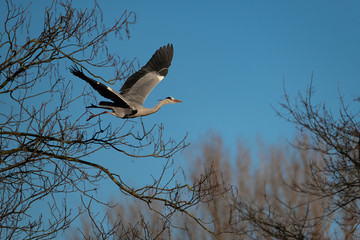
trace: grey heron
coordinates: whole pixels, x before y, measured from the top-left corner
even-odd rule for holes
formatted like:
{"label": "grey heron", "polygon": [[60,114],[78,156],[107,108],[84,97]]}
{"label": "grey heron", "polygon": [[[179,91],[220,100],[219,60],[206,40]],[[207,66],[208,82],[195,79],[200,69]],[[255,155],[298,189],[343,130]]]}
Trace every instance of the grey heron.
{"label": "grey heron", "polygon": [[71,67],[70,72],[74,75],[84,80],[103,97],[112,100],[112,102],[106,101],[100,101],[98,106],[92,105],[86,108],[99,108],[109,110],[113,112],[105,111],[95,115],[93,114],[86,120],[90,120],[93,117],[108,113],[120,118],[132,118],[144,116],[152,114],[158,111],[162,105],[181,102],[183,102],[172,97],[168,97],[162,100],[153,108],[147,108],[143,107],[143,104],[148,95],[157,84],[167,75],[173,56],[173,44],[169,44],[158,49],[147,63],[147,64],[138,71],[132,75],[126,80],[119,93],[107,86],[86,76],[83,72],[76,67]]}

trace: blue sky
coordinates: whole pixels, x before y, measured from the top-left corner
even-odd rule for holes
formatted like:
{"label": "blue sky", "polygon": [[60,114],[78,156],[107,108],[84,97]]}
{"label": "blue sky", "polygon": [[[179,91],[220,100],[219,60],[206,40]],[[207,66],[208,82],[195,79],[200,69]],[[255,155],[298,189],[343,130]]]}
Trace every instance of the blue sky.
{"label": "blue sky", "polygon": [[143,120],[165,123],[166,132],[172,136],[182,136],[185,132],[189,132],[189,142],[201,141],[209,130],[220,133],[228,145],[235,146],[237,139],[253,141],[259,135],[267,142],[274,142],[284,137],[291,138],[294,133],[294,126],[277,117],[271,105],[276,107],[282,96],[284,83],[288,92],[294,97],[299,90],[304,93],[313,72],[317,100],[326,102],[331,107],[338,108],[338,87],[350,103],[360,89],[360,27],[360,3],[356,1],[225,1],[183,1],[179,2],[157,1],[128,1],[115,4],[108,2],[102,6],[107,18],[114,18],[125,10],[137,12],[137,23],[131,27],[131,39],[113,42],[112,48],[121,55],[138,58],[141,65],[145,64],[156,49],[170,42],[174,44],[175,52],[171,68],[168,75],[153,91],[146,102],[147,107],[156,104],[156,100],[170,95],[176,98],[183,100],[182,104],[165,106],[157,113]]}
{"label": "blue sky", "polygon": [[[233,152],[239,139],[245,141],[251,146],[259,136],[267,143],[275,143],[284,138],[291,139],[296,132],[293,125],[276,116],[272,106],[277,107],[282,98],[284,85],[290,95],[295,96],[299,91],[304,93],[314,71],[313,85],[316,91],[315,100],[327,102],[327,106],[335,110],[339,107],[339,88],[346,101],[358,109],[360,103],[353,103],[352,99],[360,93],[360,1],[248,1],[99,1],[106,22],[110,24],[121,16],[124,10],[133,11],[137,14],[136,24],[130,26],[131,39],[110,39],[109,47],[119,55],[131,59],[137,57],[142,67],[158,48],[168,43],[174,43],[175,54],[168,75],[152,92],[145,103],[146,107],[152,107],[160,99],[170,96],[180,99],[183,103],[165,106],[157,113],[143,118],[144,123],[150,127],[155,123],[163,123],[165,128],[165,136],[180,140],[186,133],[190,134],[187,141],[193,144],[206,140],[208,131],[219,133],[224,139],[226,144]],[[118,171],[129,183],[141,181],[146,182],[161,171],[163,162],[155,159],[129,159],[107,150],[98,156],[107,156],[104,165]],[[124,120],[108,115],[102,115],[102,122],[120,126]],[[75,85],[84,86],[83,82],[65,74]],[[184,162],[181,153],[174,158],[180,165]],[[107,74],[100,69],[94,69],[96,75]],[[81,106],[77,111],[86,111]],[[121,89],[119,84],[113,89]],[[103,98],[98,96],[99,101]]]}
{"label": "blue sky", "polygon": [[[299,91],[304,93],[314,71],[313,87],[316,91],[315,100],[327,102],[327,106],[335,110],[339,107],[339,88],[347,101],[358,107],[352,100],[360,91],[360,2],[355,1],[180,1],[102,1],[98,3],[103,10],[105,23],[111,24],[126,10],[136,12],[136,24],[130,26],[131,38],[122,40],[111,38],[107,46],[122,57],[132,60],[137,57],[141,66],[145,64],[158,48],[169,43],[174,43],[174,57],[167,77],[152,91],[145,103],[148,108],[154,106],[158,100],[170,96],[180,99],[183,103],[165,106],[157,113],[143,118],[145,125],[150,127],[155,123],[163,123],[165,128],[165,136],[180,140],[187,132],[189,135],[187,141],[194,146],[199,142],[206,140],[209,132],[219,133],[233,154],[239,139],[246,142],[249,146],[256,145],[256,141],[259,136],[267,143],[276,143],[281,139],[292,139],[296,131],[293,125],[278,117],[272,107],[278,107],[283,95],[283,85],[291,96],[295,97]],[[163,162],[151,159],[134,160],[106,151],[109,166],[117,165],[119,161],[121,174],[139,174],[147,179],[161,169]],[[111,122],[114,126],[121,125],[124,120],[104,114],[101,118],[104,124]],[[66,73],[68,65],[64,66],[64,75],[77,86],[83,87],[85,83]],[[94,69],[94,74],[108,76],[108,70]],[[41,21],[43,17],[36,14],[33,21]],[[75,2],[73,6],[88,7],[82,3]],[[180,153],[175,159],[179,162],[184,161]],[[81,106],[76,111],[81,112],[86,110]],[[113,89],[119,89],[122,85],[118,83]],[[103,98],[98,96],[99,102]]]}
{"label": "blue sky", "polygon": [[114,7],[111,3],[102,6],[108,17],[118,16],[124,8],[137,13],[137,23],[131,27],[131,39],[113,43],[113,47],[121,56],[138,57],[141,65],[145,63],[157,48],[169,42],[174,43],[175,53],[169,74],[150,95],[146,103],[149,107],[155,104],[156,100],[170,95],[185,102],[181,104],[166,106],[150,118],[164,123],[169,134],[180,135],[184,132],[189,132],[191,140],[200,140],[210,128],[218,132],[230,143],[238,138],[253,139],[259,134],[267,141],[274,141],[281,137],[293,136],[293,126],[278,118],[271,107],[281,99],[284,83],[287,90],[293,95],[300,91],[304,92],[310,81],[312,71],[314,71],[314,87],[320,100],[337,105],[338,87],[348,98],[357,93],[360,88],[359,48],[360,32],[358,25],[360,18],[360,4],[356,2],[324,1],[252,1],[232,1],[225,2],[209,1],[169,3],[165,1],[151,2],[134,1]]}
{"label": "blue sky", "polygon": [[[158,100],[171,95],[184,103],[164,106],[158,113],[142,118],[149,128],[154,123],[163,123],[165,128],[165,136],[180,140],[188,132],[188,141],[194,146],[207,139],[209,131],[219,133],[233,155],[239,139],[251,146],[256,144],[258,136],[268,143],[276,143],[281,139],[291,139],[296,132],[293,125],[278,117],[272,107],[277,107],[282,98],[284,84],[288,93],[294,98],[299,91],[304,94],[314,71],[313,85],[316,91],[315,100],[326,102],[328,107],[336,110],[339,106],[339,89],[347,101],[358,108],[358,103],[353,103],[352,99],[359,94],[360,86],[360,2],[355,1],[183,1],[105,1],[100,3],[107,21],[111,23],[125,11],[134,11],[137,15],[136,24],[130,27],[131,38],[122,40],[112,39],[109,43],[109,47],[120,55],[131,59],[137,57],[142,67],[158,48],[168,43],[174,43],[175,54],[168,75],[152,92],[145,103],[148,108],[154,106]],[[147,181],[161,170],[162,161],[150,159],[132,160],[108,153],[109,166],[119,163],[119,171],[131,181]],[[117,125],[124,121],[108,115],[102,116],[102,120]],[[183,164],[182,154],[175,157],[179,165]],[[101,70],[97,69],[95,74],[101,74]],[[138,178],[139,173],[143,178]]]}

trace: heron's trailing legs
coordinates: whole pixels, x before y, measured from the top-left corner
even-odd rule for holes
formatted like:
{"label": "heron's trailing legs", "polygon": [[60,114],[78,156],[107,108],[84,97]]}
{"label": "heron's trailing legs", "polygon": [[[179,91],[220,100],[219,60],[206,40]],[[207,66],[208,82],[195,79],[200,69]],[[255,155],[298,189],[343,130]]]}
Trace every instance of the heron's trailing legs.
{"label": "heron's trailing legs", "polygon": [[86,120],[88,121],[94,117],[107,113],[112,114],[114,113],[107,111],[103,111],[105,112],[102,112],[98,114],[92,114],[90,111],[91,114],[89,118]]}

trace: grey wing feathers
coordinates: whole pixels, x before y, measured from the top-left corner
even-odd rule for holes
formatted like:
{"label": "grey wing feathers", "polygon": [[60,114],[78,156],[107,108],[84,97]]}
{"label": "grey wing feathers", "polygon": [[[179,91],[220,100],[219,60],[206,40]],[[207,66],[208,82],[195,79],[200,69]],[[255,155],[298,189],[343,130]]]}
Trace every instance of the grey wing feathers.
{"label": "grey wing feathers", "polygon": [[[138,71],[129,77],[124,84],[120,91],[122,95],[126,95],[143,94],[142,98],[144,100],[150,92],[161,80],[156,76],[161,76],[165,77],[167,75],[174,53],[174,48],[172,44],[168,44],[167,46],[164,46],[158,49],[151,58],[145,66],[144,66]],[[144,84],[138,83],[138,82],[143,80]],[[145,76],[149,74],[149,76]],[[141,87],[141,89],[138,88]]]}
{"label": "grey wing feathers", "polygon": [[84,80],[91,85],[92,89],[93,88],[102,96],[113,101],[117,106],[127,108],[131,108],[130,106],[122,96],[111,88],[103,84],[88,77],[80,70],[76,67],[70,67],[70,72],[74,75]]}

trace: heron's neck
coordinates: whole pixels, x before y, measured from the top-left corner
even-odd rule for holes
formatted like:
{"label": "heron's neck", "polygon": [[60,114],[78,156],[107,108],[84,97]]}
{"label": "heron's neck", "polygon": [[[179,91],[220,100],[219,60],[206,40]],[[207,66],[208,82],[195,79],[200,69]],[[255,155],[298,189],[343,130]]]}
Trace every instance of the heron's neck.
{"label": "heron's neck", "polygon": [[141,115],[143,116],[151,114],[157,112],[161,107],[162,106],[166,104],[168,104],[163,100],[161,101],[157,104],[157,105],[152,108],[143,108],[141,111]]}

